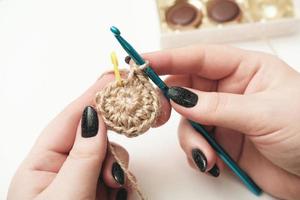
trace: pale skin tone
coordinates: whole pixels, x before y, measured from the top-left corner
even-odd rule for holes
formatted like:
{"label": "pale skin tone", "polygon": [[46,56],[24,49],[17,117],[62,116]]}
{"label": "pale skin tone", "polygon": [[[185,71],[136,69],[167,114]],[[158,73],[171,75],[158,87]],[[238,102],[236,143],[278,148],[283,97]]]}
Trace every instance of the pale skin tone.
{"label": "pale skin tone", "polygon": [[[225,166],[201,135],[194,131],[187,122],[187,118],[206,125],[209,130],[214,130],[217,141],[224,147],[237,162],[241,168],[245,170],[264,191],[276,197],[284,199],[297,199],[300,195],[300,88],[300,74],[276,57],[261,53],[247,51],[225,46],[216,46],[207,45],[181,48],[145,54],[145,58],[150,61],[152,67],[159,75],[170,75],[166,80],[167,85],[185,87],[198,95],[198,101],[195,107],[186,108],[171,101],[171,106],[183,116],[178,130],[179,140],[191,166],[197,169],[191,155],[191,150],[198,147],[206,156],[208,163],[207,171],[217,164],[221,171]],[[11,184],[8,199],[57,199],[58,195],[63,199],[115,199],[116,193],[121,186],[116,183],[111,175],[111,164],[115,160],[110,154],[106,154],[107,144],[106,128],[101,118],[99,118],[99,133],[95,137],[87,139],[80,137],[79,121],[84,107],[92,104],[95,93],[115,78],[111,73],[104,76],[99,80],[84,94],[72,103],[49,124],[44,130],[30,153],[19,168]],[[168,120],[170,115],[170,105],[161,95],[163,115],[159,117],[156,126],[160,126]],[[124,160],[128,163],[128,154],[124,149],[118,146]],[[98,182],[100,176],[103,181]]]}
{"label": "pale skin tone", "polygon": [[[83,110],[86,106],[93,105],[95,94],[109,83],[116,80],[111,72],[103,75],[82,95],[65,108],[60,114],[56,116],[42,132],[29,154],[22,163],[15,175],[11,183],[8,193],[8,199],[24,200],[37,199],[81,199],[114,200],[121,188],[126,188],[129,197],[131,191],[127,179],[124,185],[117,183],[112,175],[112,164],[116,161],[107,148],[107,129],[101,117],[99,115],[99,129],[96,136],[88,138],[82,138],[81,132],[80,122]],[[163,106],[167,108],[167,112],[159,117],[158,121],[154,126],[160,126],[169,119],[170,107],[168,102],[161,94],[161,101]],[[114,144],[115,151],[121,160],[128,166],[129,156],[126,150],[117,144]]]}
{"label": "pale skin tone", "polygon": [[190,119],[208,126],[214,126],[217,141],[227,150],[237,162],[255,181],[262,189],[276,197],[284,199],[299,199],[300,193],[300,91],[300,74],[276,57],[266,54],[242,50],[226,46],[196,46],[153,53],[146,55],[155,71],[161,75],[166,74],[170,75],[166,81],[169,85],[187,87],[199,96],[197,105],[191,108],[185,108],[171,101],[172,107],[183,116],[178,130],[180,143],[191,165],[195,168],[195,164],[191,160],[191,150],[196,147],[202,150],[208,159],[208,170],[216,163],[220,168],[224,168],[224,164],[217,157],[215,152],[201,136],[190,127],[185,118]]}

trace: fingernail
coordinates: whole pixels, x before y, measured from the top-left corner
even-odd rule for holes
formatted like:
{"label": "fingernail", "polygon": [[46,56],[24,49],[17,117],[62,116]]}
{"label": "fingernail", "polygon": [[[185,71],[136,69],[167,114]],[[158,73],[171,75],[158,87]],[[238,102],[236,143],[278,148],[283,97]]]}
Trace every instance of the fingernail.
{"label": "fingernail", "polygon": [[170,87],[167,94],[169,98],[170,98],[176,103],[182,106],[187,107],[192,107],[196,105],[198,100],[198,96],[194,93],[184,88],[178,87]]}
{"label": "fingernail", "polygon": [[112,174],[117,183],[120,183],[118,184],[123,185],[125,183],[125,179],[124,172],[121,167],[116,161],[114,164],[113,162],[112,169]]}
{"label": "fingernail", "polygon": [[217,165],[215,164],[212,169],[209,170],[208,173],[215,177],[218,177],[220,175],[220,171]]}
{"label": "fingernail", "polygon": [[127,200],[127,193],[126,189],[122,188],[118,191],[118,192],[116,196],[116,200]]}
{"label": "fingernail", "polygon": [[201,150],[197,149],[193,149],[192,152],[192,156],[195,163],[201,172],[205,172],[207,167],[207,160],[205,156],[202,152]]}
{"label": "fingernail", "polygon": [[129,64],[131,59],[131,57],[130,56],[126,56],[125,59],[124,59],[127,64]]}
{"label": "fingernail", "polygon": [[84,109],[81,122],[81,131],[82,137],[87,138],[92,137],[96,135],[97,135],[98,129],[98,117],[97,113],[93,107],[89,106],[88,106]]}

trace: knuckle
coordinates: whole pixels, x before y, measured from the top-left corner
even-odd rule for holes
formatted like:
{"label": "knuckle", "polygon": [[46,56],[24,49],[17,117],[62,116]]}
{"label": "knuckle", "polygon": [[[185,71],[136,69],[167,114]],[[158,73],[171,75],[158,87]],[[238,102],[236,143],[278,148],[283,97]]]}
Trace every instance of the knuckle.
{"label": "knuckle", "polygon": [[88,151],[77,149],[72,149],[69,154],[68,157],[73,160],[99,160],[100,158],[99,153],[98,153],[94,151]]}
{"label": "knuckle", "polygon": [[214,92],[209,95],[209,96],[207,100],[207,107],[206,111],[209,116],[213,117],[218,115],[226,106],[227,99],[225,95],[221,95],[220,93]]}

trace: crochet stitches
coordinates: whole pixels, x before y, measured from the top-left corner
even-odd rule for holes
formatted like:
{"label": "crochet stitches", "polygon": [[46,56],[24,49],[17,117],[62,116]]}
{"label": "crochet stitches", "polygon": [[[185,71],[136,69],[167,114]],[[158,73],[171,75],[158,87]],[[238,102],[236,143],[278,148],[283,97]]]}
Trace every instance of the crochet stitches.
{"label": "crochet stitches", "polygon": [[144,133],[154,124],[159,114],[160,106],[159,96],[153,85],[149,82],[148,77],[144,74],[143,69],[147,64],[139,67],[135,65],[131,66],[131,68],[127,78],[120,83],[116,82],[111,83],[101,91],[96,94],[96,106],[97,110],[102,116],[108,128],[118,133],[126,135],[128,137],[135,137]]}
{"label": "crochet stitches", "polygon": [[[142,134],[148,130],[155,122],[160,113],[160,102],[158,93],[149,81],[148,77],[144,74],[143,69],[149,64],[147,63],[142,66],[132,65],[126,80],[121,80],[121,83],[117,81],[110,84],[96,94],[96,99],[95,97],[97,111],[102,117],[108,128],[118,133],[126,135],[128,137],[135,137]],[[116,153],[112,144],[109,142],[109,149],[125,173],[127,178],[130,182],[131,188],[137,192],[141,200],[145,200],[146,199],[138,185],[134,175],[128,170],[123,162]]]}

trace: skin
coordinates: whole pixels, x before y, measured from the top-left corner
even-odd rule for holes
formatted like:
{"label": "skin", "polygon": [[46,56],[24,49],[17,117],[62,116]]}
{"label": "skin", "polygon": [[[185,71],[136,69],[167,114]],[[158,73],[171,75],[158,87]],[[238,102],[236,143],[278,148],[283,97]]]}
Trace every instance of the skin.
{"label": "skin", "polygon": [[[100,115],[99,118],[99,130],[96,136],[89,138],[85,138],[81,137],[81,118],[84,108],[89,105],[93,105],[95,94],[110,82],[115,80],[112,73],[106,73],[101,77],[81,96],[64,109],[59,115],[54,118],[42,132],[29,154],[22,163],[18,169],[11,183],[8,193],[8,200],[21,199],[28,200],[34,199],[38,200],[51,199],[70,199],[107,200],[116,199],[116,194],[120,188],[126,188],[127,192],[131,193],[128,180],[124,181],[126,185],[122,186],[116,182],[111,173],[112,165],[116,161],[107,149],[107,129]],[[170,106],[167,100],[161,95],[161,100],[162,104],[167,110],[157,121],[155,126],[159,126],[166,122],[169,117],[170,111]],[[116,152],[121,160],[128,166],[129,156],[126,150],[122,147],[113,143]]]}
{"label": "skin", "polygon": [[[185,108],[171,101],[171,106],[183,116],[178,130],[179,140],[191,166],[197,169],[192,159],[191,150],[198,147],[206,156],[208,163],[207,171],[217,164],[221,170],[225,166],[201,135],[194,131],[187,122],[187,118],[206,125],[209,130],[214,131],[217,140],[265,192],[282,199],[297,199],[300,195],[300,102],[300,75],[281,60],[273,56],[256,52],[242,50],[226,46],[204,45],[206,46],[194,46],[151,53],[143,55],[159,75],[169,75],[166,81],[168,85],[185,87],[197,94],[199,99],[197,105],[191,108]],[[49,124],[42,133],[30,153],[21,165],[12,181],[8,195],[8,199],[59,199],[115,199],[116,191],[121,186],[116,183],[111,175],[111,166],[113,159],[110,154],[106,154],[107,142],[106,128],[101,118],[99,118],[99,133],[95,137],[87,139],[81,137],[79,124],[82,112],[85,106],[92,105],[95,93],[103,88],[106,84],[115,79],[111,73],[107,73],[79,98],[72,103]],[[156,127],[161,125],[169,119],[170,113],[170,104],[161,94],[162,108],[163,112],[157,121]],[[118,146],[122,159],[128,163],[128,153],[122,148]],[[104,180],[99,182],[99,175]]]}
{"label": "skin", "polygon": [[225,166],[203,137],[199,134],[187,123],[186,119],[190,119],[205,125],[210,129],[214,130],[217,141],[227,150],[234,159],[254,180],[265,192],[282,199],[299,199],[300,193],[300,90],[300,74],[276,57],[267,54],[243,50],[227,46],[204,45],[206,46],[194,46],[151,53],[143,55],[150,63],[152,68],[160,75],[171,75],[165,80],[169,86],[176,86],[185,87],[198,95],[198,101],[195,107],[186,108],[171,101],[172,107],[183,116],[178,131],[181,146],[185,153],[191,166],[195,167],[191,153],[192,148],[198,148],[206,155],[208,162],[208,171],[216,162],[221,170]]}

